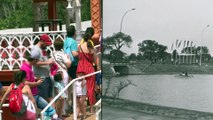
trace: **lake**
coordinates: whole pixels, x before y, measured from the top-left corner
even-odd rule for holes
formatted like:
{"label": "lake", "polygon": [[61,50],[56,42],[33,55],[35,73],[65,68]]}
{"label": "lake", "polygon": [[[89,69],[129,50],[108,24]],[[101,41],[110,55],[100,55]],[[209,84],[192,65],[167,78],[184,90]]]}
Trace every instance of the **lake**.
{"label": "lake", "polygon": [[[192,77],[186,77],[188,78],[177,76],[179,75],[135,75],[119,76],[112,78],[112,83],[109,90],[113,90],[113,86],[117,86],[119,83],[119,81],[129,80],[133,82],[136,86],[131,85],[122,90],[119,95],[120,98],[140,102],[147,103],[155,105],[167,106],[170,107],[181,108],[206,112],[213,112],[213,75],[205,75],[197,74]],[[106,85],[106,79],[103,79],[103,90],[105,89]]]}

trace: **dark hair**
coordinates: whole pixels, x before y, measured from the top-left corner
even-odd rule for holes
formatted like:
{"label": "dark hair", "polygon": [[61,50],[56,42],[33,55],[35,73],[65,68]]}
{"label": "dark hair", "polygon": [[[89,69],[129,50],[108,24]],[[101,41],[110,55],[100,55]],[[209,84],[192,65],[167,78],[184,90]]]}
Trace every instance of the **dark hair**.
{"label": "dark hair", "polygon": [[59,50],[63,49],[64,42],[63,41],[61,38],[57,38],[54,42],[54,46],[55,50]]}
{"label": "dark hair", "polygon": [[92,35],[89,33],[85,33],[83,36],[84,41],[87,42],[90,38],[91,40]]}
{"label": "dark hair", "polygon": [[14,74],[14,84],[17,85],[18,85],[23,82],[24,78],[26,78],[26,72],[22,70],[18,71],[17,70]]}
{"label": "dark hair", "polygon": [[94,48],[93,44],[91,40],[87,41],[87,46],[89,49],[93,49]]}
{"label": "dark hair", "polygon": [[62,79],[62,74],[63,73],[59,72],[58,73],[57,72],[55,76],[54,74],[54,80],[57,82],[61,81],[63,78]]}
{"label": "dark hair", "polygon": [[85,33],[89,33],[92,37],[94,35],[94,31],[93,27],[87,27],[86,31],[85,32]]}
{"label": "dark hair", "polygon": [[37,59],[33,58],[32,58],[29,52],[25,52],[25,59],[26,57],[27,61],[32,62],[32,61]]}
{"label": "dark hair", "polygon": [[91,49],[95,48],[94,47],[92,41],[90,40],[92,36],[90,33],[85,33],[83,36],[84,41],[87,42],[87,47]]}
{"label": "dark hair", "polygon": [[75,30],[76,32],[75,27],[76,26],[71,25],[66,28],[68,38],[69,37],[73,37],[75,34]]}

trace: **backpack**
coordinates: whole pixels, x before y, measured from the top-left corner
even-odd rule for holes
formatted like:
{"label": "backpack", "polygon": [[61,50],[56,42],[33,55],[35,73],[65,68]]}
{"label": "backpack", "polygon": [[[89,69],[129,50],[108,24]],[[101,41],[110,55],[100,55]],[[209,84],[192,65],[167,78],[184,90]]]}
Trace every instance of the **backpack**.
{"label": "backpack", "polygon": [[26,108],[27,106],[25,105],[25,101],[23,99],[22,93],[22,89],[24,86],[23,82],[22,84],[21,84],[16,88],[14,88],[14,84],[12,84],[12,90],[11,90],[8,98],[9,100],[9,108],[12,114],[17,115],[22,115],[26,112]]}

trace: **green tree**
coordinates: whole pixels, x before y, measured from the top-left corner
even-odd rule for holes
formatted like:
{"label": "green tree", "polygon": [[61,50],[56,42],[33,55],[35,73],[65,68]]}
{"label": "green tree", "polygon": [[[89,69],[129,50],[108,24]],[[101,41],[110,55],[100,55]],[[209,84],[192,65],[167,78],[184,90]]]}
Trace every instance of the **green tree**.
{"label": "green tree", "polygon": [[0,22],[0,29],[17,28],[27,27],[31,27],[32,25],[32,15],[33,17],[32,10],[32,1],[28,1],[14,0],[2,0],[0,6],[1,15],[0,16],[1,21]]}
{"label": "green tree", "polygon": [[[21,28],[30,27],[34,26],[33,25],[33,8],[32,6],[33,0],[0,0],[0,13],[1,11],[0,18],[0,29]],[[82,6],[81,9],[82,20],[84,21],[86,20],[90,20],[90,0],[82,0],[81,3]],[[65,24],[65,15],[64,15],[67,5],[63,3],[66,3],[67,2],[57,1],[57,13],[58,19],[62,19]],[[41,7],[42,11],[42,19],[48,19],[47,14],[48,16],[48,6],[46,5]]]}
{"label": "green tree", "polygon": [[82,21],[90,20],[91,19],[90,8],[90,0],[81,0],[82,4],[81,2],[81,11]]}
{"label": "green tree", "polygon": [[139,50],[138,48],[138,52],[142,54],[145,59],[147,59],[153,63],[157,62],[157,60],[161,60],[165,58],[166,52],[167,47],[163,45],[157,43],[156,41],[152,40],[144,40],[144,41],[138,44]]}

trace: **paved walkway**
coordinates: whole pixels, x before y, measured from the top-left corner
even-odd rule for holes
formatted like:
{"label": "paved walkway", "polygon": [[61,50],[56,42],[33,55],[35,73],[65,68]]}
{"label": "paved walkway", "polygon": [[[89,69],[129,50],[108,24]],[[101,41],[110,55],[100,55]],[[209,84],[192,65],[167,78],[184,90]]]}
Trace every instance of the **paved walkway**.
{"label": "paved walkway", "polygon": [[[102,109],[103,110],[102,113],[102,120],[186,120],[188,119],[184,119],[178,118],[168,117],[156,115],[145,113],[132,111],[116,108],[105,106],[103,106]],[[94,118],[93,120],[95,120]]]}
{"label": "paved walkway", "polygon": [[[96,118],[95,114],[91,115],[90,116],[89,112],[87,112],[87,116],[86,119],[83,120],[95,120]],[[73,120],[73,113],[71,116],[65,119],[66,120]],[[81,120],[79,117],[78,120]]]}

